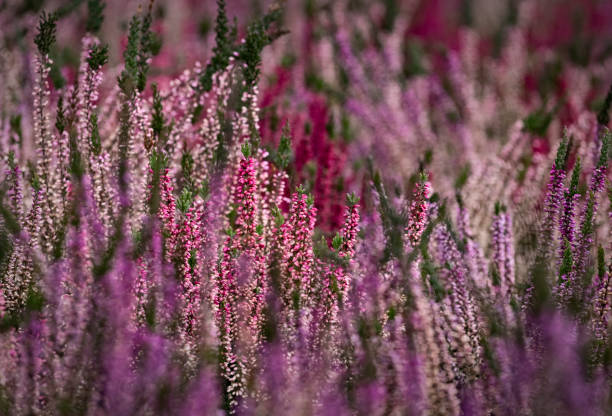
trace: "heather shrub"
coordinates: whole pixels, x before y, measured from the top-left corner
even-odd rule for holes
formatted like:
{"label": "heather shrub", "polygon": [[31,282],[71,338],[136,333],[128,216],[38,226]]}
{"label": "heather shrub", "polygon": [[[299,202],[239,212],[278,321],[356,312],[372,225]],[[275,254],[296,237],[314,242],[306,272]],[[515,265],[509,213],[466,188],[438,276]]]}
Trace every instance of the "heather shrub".
{"label": "heather shrub", "polygon": [[0,250],[0,415],[604,415],[612,412],[612,280],[612,264],[609,107],[612,102],[612,33],[608,25],[612,10],[607,1],[352,1],[148,1],[8,1],[0,6]]}

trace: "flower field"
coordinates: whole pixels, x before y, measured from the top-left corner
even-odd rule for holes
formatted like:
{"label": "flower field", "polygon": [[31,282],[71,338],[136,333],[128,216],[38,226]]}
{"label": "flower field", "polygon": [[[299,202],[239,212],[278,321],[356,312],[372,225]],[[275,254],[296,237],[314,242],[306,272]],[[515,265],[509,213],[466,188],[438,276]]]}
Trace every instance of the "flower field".
{"label": "flower field", "polygon": [[612,103],[612,3],[606,0],[124,0],[8,0],[0,3],[0,416],[254,415],[468,415],[612,415],[612,208],[610,107]]}

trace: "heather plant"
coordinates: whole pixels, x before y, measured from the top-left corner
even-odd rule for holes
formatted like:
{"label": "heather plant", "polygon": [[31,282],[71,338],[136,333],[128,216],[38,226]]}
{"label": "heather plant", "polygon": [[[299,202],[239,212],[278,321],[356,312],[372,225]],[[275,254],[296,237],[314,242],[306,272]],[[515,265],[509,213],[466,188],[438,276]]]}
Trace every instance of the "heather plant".
{"label": "heather plant", "polygon": [[[575,415],[606,415],[611,410],[612,192],[610,181],[611,32],[600,20],[612,17],[608,3],[594,0],[490,2],[491,25],[476,2],[322,1],[251,2],[148,1],[142,4],[92,0],[85,2],[10,2],[0,7],[0,274],[0,415]],[[580,17],[571,23],[564,8]]]}

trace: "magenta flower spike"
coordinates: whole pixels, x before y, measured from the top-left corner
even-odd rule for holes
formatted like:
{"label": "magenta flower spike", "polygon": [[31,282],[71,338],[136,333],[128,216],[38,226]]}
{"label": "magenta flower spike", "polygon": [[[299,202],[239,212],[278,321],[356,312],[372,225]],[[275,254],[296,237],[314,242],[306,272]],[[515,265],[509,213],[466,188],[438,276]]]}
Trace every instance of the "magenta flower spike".
{"label": "magenta flower spike", "polygon": [[428,200],[432,193],[431,185],[430,185],[425,176],[423,176],[420,182],[417,183],[413,194],[413,199],[410,205],[409,211],[408,224],[405,231],[410,247],[413,248],[417,245],[425,228],[428,218],[427,214],[429,205]]}

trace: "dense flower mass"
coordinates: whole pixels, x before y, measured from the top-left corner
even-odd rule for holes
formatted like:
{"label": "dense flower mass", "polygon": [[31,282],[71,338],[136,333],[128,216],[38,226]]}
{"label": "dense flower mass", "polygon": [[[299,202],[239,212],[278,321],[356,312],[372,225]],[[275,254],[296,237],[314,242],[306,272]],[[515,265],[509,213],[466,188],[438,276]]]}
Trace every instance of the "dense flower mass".
{"label": "dense flower mass", "polygon": [[612,103],[612,3],[606,0],[384,0],[189,1],[185,0],[7,1],[0,8],[0,416],[138,415],[607,415],[612,413],[612,215],[610,107]]}

